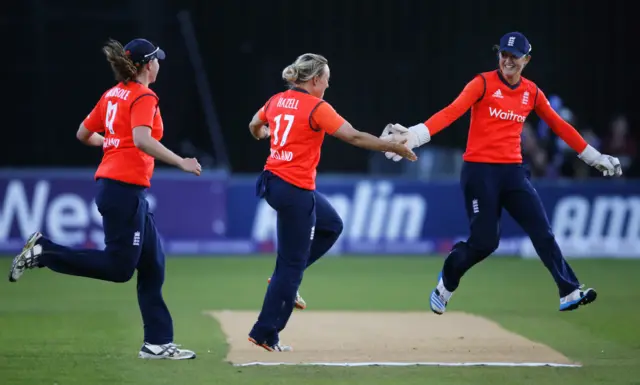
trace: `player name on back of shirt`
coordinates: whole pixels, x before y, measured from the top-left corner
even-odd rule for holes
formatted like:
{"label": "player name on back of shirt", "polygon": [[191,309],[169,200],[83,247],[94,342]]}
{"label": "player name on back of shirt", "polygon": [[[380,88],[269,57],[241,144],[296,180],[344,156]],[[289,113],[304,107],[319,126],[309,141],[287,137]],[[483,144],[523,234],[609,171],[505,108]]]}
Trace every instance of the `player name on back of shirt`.
{"label": "player name on back of shirt", "polygon": [[299,100],[295,98],[279,98],[277,102],[277,107],[285,108],[289,109],[298,110],[298,108]]}
{"label": "player name on back of shirt", "polygon": [[127,100],[131,92],[130,90],[125,90],[118,87],[114,87],[105,94],[105,98],[114,97],[115,97],[119,98],[123,100]]}

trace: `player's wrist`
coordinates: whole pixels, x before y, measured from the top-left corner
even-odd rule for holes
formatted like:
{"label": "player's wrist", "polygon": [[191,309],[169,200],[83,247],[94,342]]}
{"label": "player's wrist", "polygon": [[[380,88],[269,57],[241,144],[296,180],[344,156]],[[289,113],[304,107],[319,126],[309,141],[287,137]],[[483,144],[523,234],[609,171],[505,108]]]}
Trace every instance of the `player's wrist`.
{"label": "player's wrist", "polygon": [[417,143],[417,147],[429,142],[431,138],[430,132],[428,128],[424,123],[422,123],[409,127],[409,131],[415,134],[416,135]]}
{"label": "player's wrist", "polygon": [[590,145],[587,145],[587,146],[578,156],[580,159],[589,165],[593,165],[597,159],[601,156],[601,153]]}
{"label": "player's wrist", "polygon": [[384,151],[389,152],[391,152],[396,153],[403,150],[402,149],[405,147],[405,144],[403,144],[395,142],[390,142],[387,150]]}

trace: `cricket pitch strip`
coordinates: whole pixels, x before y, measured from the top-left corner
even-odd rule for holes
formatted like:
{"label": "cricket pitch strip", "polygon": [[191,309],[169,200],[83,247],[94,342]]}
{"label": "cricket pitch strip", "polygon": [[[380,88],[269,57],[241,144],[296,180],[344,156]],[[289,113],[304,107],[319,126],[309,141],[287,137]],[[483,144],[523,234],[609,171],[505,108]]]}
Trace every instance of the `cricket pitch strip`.
{"label": "cricket pitch strip", "polygon": [[480,316],[459,312],[447,312],[443,317],[427,312],[386,312],[310,311],[294,312],[287,327],[281,334],[281,343],[293,346],[293,352],[269,352],[254,345],[247,340],[248,334],[258,315],[257,311],[210,311],[206,313],[218,321],[229,345],[229,349],[226,360],[236,366],[273,365],[371,366],[413,366],[418,365],[441,366],[536,366],[581,367],[575,362],[549,347],[502,328],[499,324]]}

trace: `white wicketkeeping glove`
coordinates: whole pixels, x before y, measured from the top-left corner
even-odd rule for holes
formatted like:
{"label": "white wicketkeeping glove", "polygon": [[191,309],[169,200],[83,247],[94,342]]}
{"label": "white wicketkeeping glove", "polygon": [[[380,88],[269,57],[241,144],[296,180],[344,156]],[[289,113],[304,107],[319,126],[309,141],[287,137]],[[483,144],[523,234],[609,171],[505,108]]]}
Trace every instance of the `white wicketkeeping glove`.
{"label": "white wicketkeeping glove", "polygon": [[602,154],[590,145],[588,145],[584,151],[577,156],[588,165],[593,167],[602,172],[604,176],[622,176],[622,171],[619,159],[610,155]]}
{"label": "white wicketkeeping glove", "polygon": [[[430,141],[431,138],[429,130],[423,122],[414,126],[407,128],[399,124],[387,124],[380,138],[390,135],[408,139],[405,145],[410,149],[418,147]],[[386,159],[391,159],[396,162],[400,161],[402,157],[392,152],[385,152]]]}

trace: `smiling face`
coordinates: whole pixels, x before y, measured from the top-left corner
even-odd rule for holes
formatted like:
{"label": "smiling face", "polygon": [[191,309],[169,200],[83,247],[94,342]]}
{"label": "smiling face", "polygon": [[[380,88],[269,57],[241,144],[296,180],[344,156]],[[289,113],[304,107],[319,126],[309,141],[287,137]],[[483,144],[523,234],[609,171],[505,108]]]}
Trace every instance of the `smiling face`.
{"label": "smiling face", "polygon": [[502,73],[505,77],[510,78],[519,77],[521,73],[524,68],[528,63],[530,59],[530,55],[525,55],[518,57],[512,53],[504,50],[499,52],[499,66]]}

